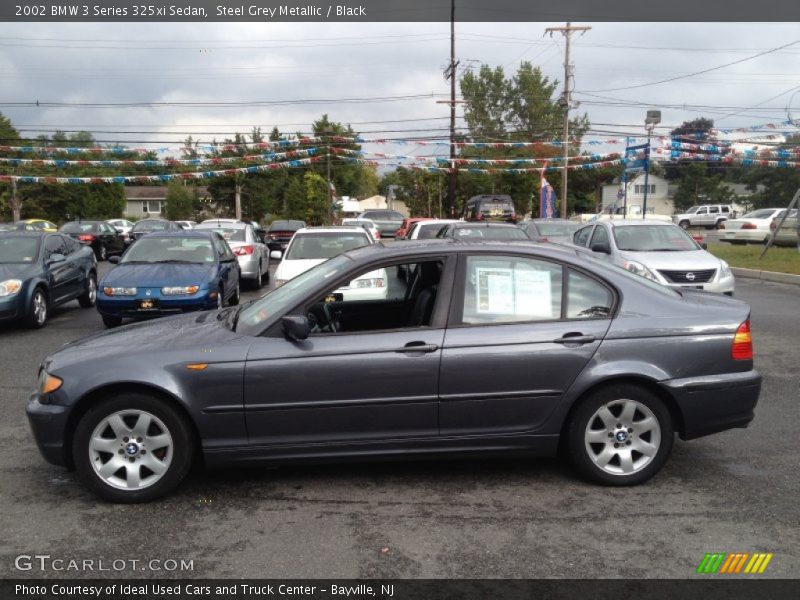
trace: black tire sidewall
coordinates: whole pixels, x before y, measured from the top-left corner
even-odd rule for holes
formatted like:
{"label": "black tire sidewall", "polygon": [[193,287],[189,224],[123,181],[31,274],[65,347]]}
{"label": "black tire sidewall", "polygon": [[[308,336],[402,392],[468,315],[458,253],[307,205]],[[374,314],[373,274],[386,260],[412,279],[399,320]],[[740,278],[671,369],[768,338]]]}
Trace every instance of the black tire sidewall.
{"label": "black tire sidewall", "polygon": [[[123,393],[111,397],[93,406],[80,418],[73,437],[72,455],[78,477],[85,487],[105,500],[120,503],[136,503],[152,501],[173,491],[182,481],[190,470],[195,453],[194,436],[192,430],[183,415],[166,401],[143,393]],[[88,450],[88,442],[96,426],[102,419],[115,412],[128,409],[143,410],[156,416],[164,423],[173,439],[173,455],[171,463],[167,471],[159,481],[145,488],[130,492],[111,487],[99,478],[91,465]]]}
{"label": "black tire sidewall", "polygon": [[94,301],[91,299],[89,289],[89,280],[93,278],[95,285],[95,293],[97,290],[97,278],[94,273],[90,273],[87,277],[85,287],[86,288],[84,292],[78,299],[80,306],[84,308],[90,308],[94,306],[96,302],[96,297]]}
{"label": "black tire sidewall", "polygon": [[[619,384],[601,388],[583,399],[572,414],[567,430],[567,445],[572,463],[583,476],[597,483],[613,486],[623,486],[636,485],[647,481],[662,468],[669,456],[674,442],[674,427],[669,410],[658,396],[641,386],[628,384]],[[652,461],[641,470],[626,476],[610,474],[597,467],[588,455],[585,446],[585,431],[588,421],[600,406],[612,401],[622,399],[636,400],[651,410],[658,421],[661,429],[661,442],[658,452]]]}

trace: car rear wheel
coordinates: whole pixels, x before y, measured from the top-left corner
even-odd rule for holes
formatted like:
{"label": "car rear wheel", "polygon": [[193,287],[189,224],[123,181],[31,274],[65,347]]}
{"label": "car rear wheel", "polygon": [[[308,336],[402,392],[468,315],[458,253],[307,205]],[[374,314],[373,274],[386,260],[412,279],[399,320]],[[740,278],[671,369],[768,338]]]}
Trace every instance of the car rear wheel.
{"label": "car rear wheel", "polygon": [[238,305],[240,301],[240,283],[238,280],[233,294],[229,300],[229,305],[234,306]]}
{"label": "car rear wheel", "polygon": [[567,439],[570,456],[577,469],[587,478],[606,485],[624,486],[642,483],[659,471],[669,456],[673,443],[674,431],[671,417],[662,400],[648,390],[636,385],[623,384],[606,387],[591,394],[576,409],[568,426]]}
{"label": "car rear wheel", "polygon": [[80,306],[84,308],[90,308],[94,306],[96,302],[97,290],[97,285],[96,276],[94,273],[90,273],[87,277],[84,292],[78,299]]}
{"label": "car rear wheel", "polygon": [[120,326],[122,323],[122,318],[120,317],[110,316],[106,315],[102,315],[102,320],[106,328],[112,328]]}
{"label": "car rear wheel", "polygon": [[106,245],[101,244],[98,249],[97,254],[97,260],[99,261],[103,261],[107,260],[107,250],[105,246]]}
{"label": "car rear wheel", "polygon": [[32,296],[26,321],[27,325],[33,328],[42,328],[46,324],[49,313],[49,304],[47,296],[42,288],[38,287],[34,292]]}
{"label": "car rear wheel", "polygon": [[194,440],[191,428],[184,417],[174,408],[164,401],[145,394],[125,393],[111,398],[94,406],[81,418],[75,431],[73,447],[73,459],[79,479],[89,490],[109,501],[126,503],[147,502],[168,494],[178,486],[190,470],[194,453]]}
{"label": "car rear wheel", "polygon": [[260,290],[263,284],[262,263],[259,263],[257,272],[257,276],[253,280],[252,286],[254,290]]}

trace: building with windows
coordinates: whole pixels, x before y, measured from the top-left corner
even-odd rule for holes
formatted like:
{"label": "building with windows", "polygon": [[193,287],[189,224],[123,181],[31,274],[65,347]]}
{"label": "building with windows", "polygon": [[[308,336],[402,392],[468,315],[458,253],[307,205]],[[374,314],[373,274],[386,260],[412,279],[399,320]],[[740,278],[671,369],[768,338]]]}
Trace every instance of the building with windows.
{"label": "building with windows", "polygon": [[[136,219],[148,217],[160,216],[165,212],[166,204],[167,186],[126,186],[125,191],[126,201],[125,216]],[[198,192],[200,199],[210,197],[207,187],[199,186],[192,188]]]}

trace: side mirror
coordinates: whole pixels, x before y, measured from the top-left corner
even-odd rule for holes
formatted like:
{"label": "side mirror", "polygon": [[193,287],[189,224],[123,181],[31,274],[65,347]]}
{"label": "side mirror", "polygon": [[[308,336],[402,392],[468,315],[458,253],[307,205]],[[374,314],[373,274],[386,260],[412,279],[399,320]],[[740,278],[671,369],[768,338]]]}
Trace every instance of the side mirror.
{"label": "side mirror", "polygon": [[590,251],[599,253],[610,254],[610,247],[606,244],[597,243],[591,245]]}
{"label": "side mirror", "polygon": [[704,242],[700,244],[700,245],[703,250],[707,250],[708,246],[707,243]]}
{"label": "side mirror", "polygon": [[272,250],[270,253],[270,258],[273,259],[280,260],[282,257],[282,252],[278,250]]}
{"label": "side mirror", "polygon": [[60,253],[54,253],[50,255],[50,256],[47,260],[47,265],[63,262],[66,260],[66,256]]}
{"label": "side mirror", "polygon": [[120,261],[120,256],[115,255],[107,258],[108,262],[112,264],[118,264]]}
{"label": "side mirror", "polygon": [[281,321],[285,337],[291,341],[301,341],[308,338],[310,331],[308,320],[306,316],[284,316]]}

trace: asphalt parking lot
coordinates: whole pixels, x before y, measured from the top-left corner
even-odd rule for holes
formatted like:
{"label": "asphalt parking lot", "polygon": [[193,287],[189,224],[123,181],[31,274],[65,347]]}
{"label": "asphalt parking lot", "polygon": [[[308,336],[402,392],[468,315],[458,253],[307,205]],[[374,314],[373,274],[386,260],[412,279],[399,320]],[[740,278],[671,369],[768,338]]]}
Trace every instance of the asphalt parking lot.
{"label": "asphalt parking lot", "polygon": [[[705,552],[774,552],[766,577],[800,577],[800,435],[800,287],[738,279],[736,296],[751,303],[757,367],[764,375],[764,385],[755,420],[747,430],[736,430],[686,443],[678,441],[664,470],[645,486],[623,489],[598,488],[578,480],[560,460],[523,460],[447,461],[311,466],[195,473],[172,496],[154,504],[125,506],[101,503],[78,485],[73,475],[44,462],[35,446],[23,411],[41,359],[60,345],[103,328],[98,312],[79,308],[76,301],[54,312],[45,330],[33,331],[8,326],[0,328],[0,445],[0,577],[307,577],[362,578],[692,577]],[[18,571],[14,565],[18,554],[42,554],[74,560],[193,560],[192,572],[124,570],[120,572]],[[245,300],[259,295],[253,291],[242,293]],[[97,369],[103,368],[103,356],[97,356]]]}

